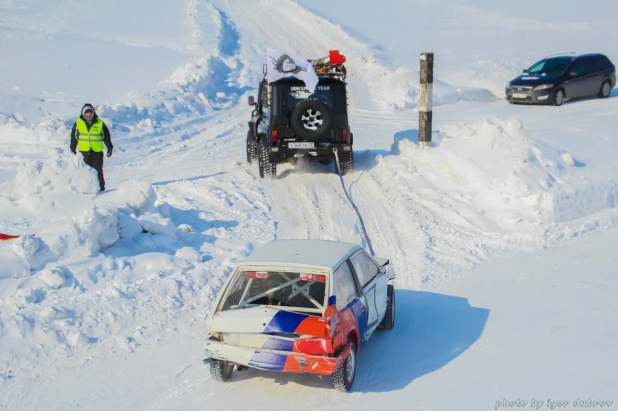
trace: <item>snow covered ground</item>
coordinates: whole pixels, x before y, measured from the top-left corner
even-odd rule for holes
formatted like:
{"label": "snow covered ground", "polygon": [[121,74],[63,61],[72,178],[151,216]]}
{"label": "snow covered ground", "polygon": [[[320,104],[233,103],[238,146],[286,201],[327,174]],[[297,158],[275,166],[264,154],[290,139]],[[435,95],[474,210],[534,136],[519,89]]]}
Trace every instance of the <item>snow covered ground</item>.
{"label": "snow covered ground", "polygon": [[[342,407],[367,409],[472,410],[496,409],[500,401],[560,401],[598,400],[618,401],[615,364],[618,254],[613,240],[618,232],[618,90],[606,100],[587,98],[555,107],[510,106],[502,99],[504,84],[538,58],[559,51],[602,52],[618,63],[618,46],[607,39],[618,37],[617,5],[609,0],[592,0],[585,9],[569,0],[556,13],[553,6],[522,0],[515,5],[476,0],[462,4],[453,0],[402,2],[276,0],[240,3],[227,0],[135,2],[0,1],[0,232],[24,236],[0,245],[0,410],[186,410],[245,406],[247,397],[255,398],[255,409],[333,409]],[[319,238],[363,242],[360,227],[331,168],[317,164],[282,165],[275,180],[260,180],[256,167],[244,163],[244,137],[250,112],[245,98],[255,93],[268,45],[313,59],[336,47],[348,57],[352,129],[355,136],[356,170],[344,179],[364,218],[375,253],[392,258],[398,273],[398,323],[393,333],[376,336],[361,353],[355,390],[348,397],[329,389],[329,378],[250,371],[226,385],[216,385],[201,362],[202,323],[221,284],[236,262],[272,238]],[[96,175],[68,150],[70,128],[84,102],[92,103],[111,129],[115,152],[105,165],[108,192],[96,195]],[[418,56],[421,51],[435,51],[434,144],[429,150],[417,145]]]}

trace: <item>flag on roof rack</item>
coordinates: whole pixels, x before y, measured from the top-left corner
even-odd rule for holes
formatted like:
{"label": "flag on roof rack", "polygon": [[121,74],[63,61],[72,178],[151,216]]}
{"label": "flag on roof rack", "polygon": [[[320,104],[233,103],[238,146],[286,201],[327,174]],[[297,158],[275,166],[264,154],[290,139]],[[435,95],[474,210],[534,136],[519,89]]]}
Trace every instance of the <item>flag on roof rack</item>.
{"label": "flag on roof rack", "polygon": [[313,93],[319,81],[319,79],[312,64],[305,59],[273,48],[267,48],[267,69],[268,83],[273,82],[286,77],[295,77],[303,81],[307,89]]}

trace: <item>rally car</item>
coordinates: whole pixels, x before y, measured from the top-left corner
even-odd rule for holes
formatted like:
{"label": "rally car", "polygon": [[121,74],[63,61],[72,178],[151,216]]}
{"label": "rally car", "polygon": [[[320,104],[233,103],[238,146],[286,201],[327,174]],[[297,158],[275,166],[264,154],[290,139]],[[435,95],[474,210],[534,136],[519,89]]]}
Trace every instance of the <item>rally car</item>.
{"label": "rally car", "polygon": [[356,369],[356,355],[377,328],[391,330],[395,323],[395,271],[388,259],[370,256],[361,246],[351,243],[320,240],[275,240],[263,246],[235,267],[219,294],[206,321],[207,337],[204,344],[205,356],[204,362],[209,365],[213,380],[228,381],[235,367],[239,372],[250,368],[286,372],[301,372],[332,376],[334,387],[341,391],[349,391],[353,385]]}

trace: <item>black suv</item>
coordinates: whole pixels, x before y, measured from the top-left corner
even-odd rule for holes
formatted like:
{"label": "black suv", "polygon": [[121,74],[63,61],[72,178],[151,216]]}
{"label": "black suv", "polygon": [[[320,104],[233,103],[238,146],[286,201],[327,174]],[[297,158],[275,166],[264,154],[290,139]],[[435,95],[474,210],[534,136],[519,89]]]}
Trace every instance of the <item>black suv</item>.
{"label": "black suv", "polygon": [[330,164],[335,156],[333,149],[336,149],[340,161],[342,174],[346,174],[353,169],[353,136],[350,130],[347,110],[346,69],[342,64],[332,65],[312,62],[319,77],[319,81],[314,93],[307,90],[303,81],[294,77],[287,77],[268,84],[266,70],[259,86],[257,103],[253,96],[249,96],[249,105],[254,107],[246,139],[247,160],[250,164],[257,159],[260,177],[267,175],[276,176],[276,164],[284,162],[295,162],[298,157],[304,157],[310,161],[318,161],[323,164]]}
{"label": "black suv", "polygon": [[566,98],[578,98],[596,94],[600,97],[605,98],[609,96],[611,90],[616,84],[616,68],[607,57],[601,54],[587,54],[579,56],[563,55],[549,56],[533,65],[506,85],[506,99],[511,103],[551,104],[560,107]]}

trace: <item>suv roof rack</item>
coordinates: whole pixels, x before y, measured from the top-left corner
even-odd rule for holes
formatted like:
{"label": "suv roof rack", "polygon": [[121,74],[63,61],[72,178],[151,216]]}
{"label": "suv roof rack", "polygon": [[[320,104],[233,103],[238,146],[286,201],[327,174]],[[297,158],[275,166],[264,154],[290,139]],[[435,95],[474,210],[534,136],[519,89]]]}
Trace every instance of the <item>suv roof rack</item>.
{"label": "suv roof rack", "polygon": [[568,54],[574,54],[572,55],[578,54],[575,52],[559,52],[561,53],[557,53],[549,55],[543,58],[546,59],[551,57],[558,56]]}
{"label": "suv roof rack", "polygon": [[329,50],[329,55],[318,59],[308,60],[310,64],[312,64],[318,76],[326,76],[340,80],[345,81],[347,73],[347,70],[344,64],[347,61],[344,55],[340,54],[338,50]]}

